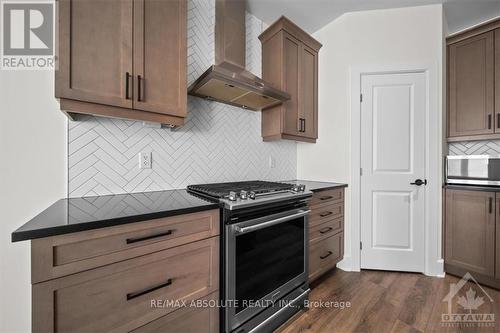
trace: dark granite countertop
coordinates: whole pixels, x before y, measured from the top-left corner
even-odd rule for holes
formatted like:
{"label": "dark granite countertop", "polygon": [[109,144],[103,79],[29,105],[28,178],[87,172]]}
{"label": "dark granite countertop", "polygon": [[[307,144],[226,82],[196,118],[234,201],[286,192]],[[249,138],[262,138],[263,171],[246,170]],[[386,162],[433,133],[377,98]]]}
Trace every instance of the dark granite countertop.
{"label": "dark granite countertop", "polygon": [[289,183],[302,184],[306,185],[306,189],[314,192],[318,192],[320,191],[347,187],[348,185],[343,183],[325,182],[316,181],[300,180],[290,180],[284,182]]}
{"label": "dark granite countertop", "polygon": [[191,195],[185,190],[169,190],[164,191],[137,193],[91,197],[63,199],[58,201],[25,224],[12,233],[11,237],[13,242],[46,237],[51,236],[136,222],[218,208],[220,204],[207,201]]}
{"label": "dark granite countertop", "polygon": [[499,192],[500,192],[500,186],[482,185],[478,185],[458,184],[445,184],[444,183],[443,188],[448,189],[467,190],[476,191]]}

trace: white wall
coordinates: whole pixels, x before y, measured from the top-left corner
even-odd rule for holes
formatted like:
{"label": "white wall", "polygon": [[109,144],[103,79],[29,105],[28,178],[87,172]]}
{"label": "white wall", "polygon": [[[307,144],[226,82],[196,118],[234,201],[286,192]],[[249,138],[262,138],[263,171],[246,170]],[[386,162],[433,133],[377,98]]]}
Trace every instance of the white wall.
{"label": "white wall", "polygon": [[66,140],[67,122],[65,117],[60,111],[54,96],[53,71],[0,71],[0,255],[0,332],[29,332],[31,328],[31,296],[29,242],[11,243],[11,232],[57,200],[66,196],[67,170],[66,156],[67,144]]}
{"label": "white wall", "polygon": [[[440,78],[437,86],[441,87],[442,69],[443,18],[441,5],[348,13],[313,34],[323,45],[319,58],[319,138],[316,144],[299,143],[298,148],[298,178],[351,183],[350,154],[351,149],[350,130],[351,125],[350,110],[350,66],[395,66],[407,64],[437,64],[438,69],[435,75]],[[346,195],[346,217],[345,254],[348,259],[351,251],[350,239],[351,235],[350,210],[350,191],[348,187]],[[441,102],[442,91],[439,87],[438,95]]]}

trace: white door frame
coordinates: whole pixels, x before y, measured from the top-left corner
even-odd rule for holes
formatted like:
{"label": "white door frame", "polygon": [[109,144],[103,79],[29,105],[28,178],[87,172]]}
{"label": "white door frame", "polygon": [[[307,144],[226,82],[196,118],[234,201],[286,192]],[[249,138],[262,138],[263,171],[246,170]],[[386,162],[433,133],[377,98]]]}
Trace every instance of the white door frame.
{"label": "white door frame", "polygon": [[351,192],[351,252],[351,256],[346,258],[343,263],[339,263],[339,267],[347,270],[360,271],[360,231],[361,227],[360,218],[360,192],[361,178],[360,174],[361,160],[361,103],[360,99],[361,87],[361,79],[363,75],[378,74],[425,73],[427,89],[426,116],[425,171],[428,182],[426,188],[425,202],[424,241],[425,257],[424,274],[432,276],[444,276],[444,263],[441,252],[442,218],[441,190],[442,186],[442,115],[441,108],[442,102],[439,97],[440,83],[440,77],[438,71],[439,65],[435,64],[411,64],[379,66],[358,66],[350,68],[351,88],[351,180],[350,188]]}

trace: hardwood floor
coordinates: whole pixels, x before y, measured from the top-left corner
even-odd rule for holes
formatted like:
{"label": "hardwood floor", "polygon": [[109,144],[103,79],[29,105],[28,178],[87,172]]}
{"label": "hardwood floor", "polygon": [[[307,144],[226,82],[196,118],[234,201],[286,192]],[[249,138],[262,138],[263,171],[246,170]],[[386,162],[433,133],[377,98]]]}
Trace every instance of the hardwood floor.
{"label": "hardwood floor", "polygon": [[[450,325],[442,322],[442,315],[448,313],[448,303],[442,301],[450,291],[450,284],[457,284],[461,279],[450,275],[443,278],[428,277],[421,274],[378,271],[346,272],[336,269],[313,285],[310,297],[311,307],[307,310],[298,314],[277,331],[281,333],[313,332],[318,333],[347,332],[410,332],[414,333],[423,332],[500,332],[500,322],[457,324]],[[472,282],[468,282],[453,298],[451,303],[452,309],[451,313],[470,314],[494,314],[495,318],[500,318],[500,291],[482,286],[486,294]],[[351,307],[315,307],[313,302],[321,300],[325,301],[350,302]],[[478,309],[466,310],[458,303],[460,296],[464,297],[460,302],[469,301],[468,305]],[[469,294],[469,299],[465,293],[471,289],[476,291],[476,295]]]}

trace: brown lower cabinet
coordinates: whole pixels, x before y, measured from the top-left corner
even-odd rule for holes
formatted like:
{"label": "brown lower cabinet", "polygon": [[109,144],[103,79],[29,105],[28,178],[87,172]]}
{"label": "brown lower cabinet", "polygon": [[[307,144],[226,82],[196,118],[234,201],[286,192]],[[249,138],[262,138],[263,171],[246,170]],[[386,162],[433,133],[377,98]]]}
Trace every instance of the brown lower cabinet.
{"label": "brown lower cabinet", "polygon": [[[32,249],[33,282],[32,289],[32,323],[34,332],[203,332],[210,333],[218,331],[218,308],[202,307],[189,306],[192,301],[218,299],[219,277],[219,210],[214,210],[154,220],[51,237],[33,241],[37,244]],[[68,270],[53,270],[68,265]],[[65,258],[61,262],[56,258]],[[38,266],[47,266],[44,270]],[[193,221],[201,225],[196,226]]]}
{"label": "brown lower cabinet", "polygon": [[344,249],[344,188],[340,189],[328,190],[314,192],[313,196],[309,203],[311,211],[309,219],[309,280],[310,282],[318,278],[331,269],[335,267],[337,263],[343,259]]}
{"label": "brown lower cabinet", "polygon": [[500,192],[453,189],[445,189],[445,227],[444,231],[445,253],[445,271],[455,275],[462,275],[469,271],[479,282],[495,287],[500,287],[500,225]]}

